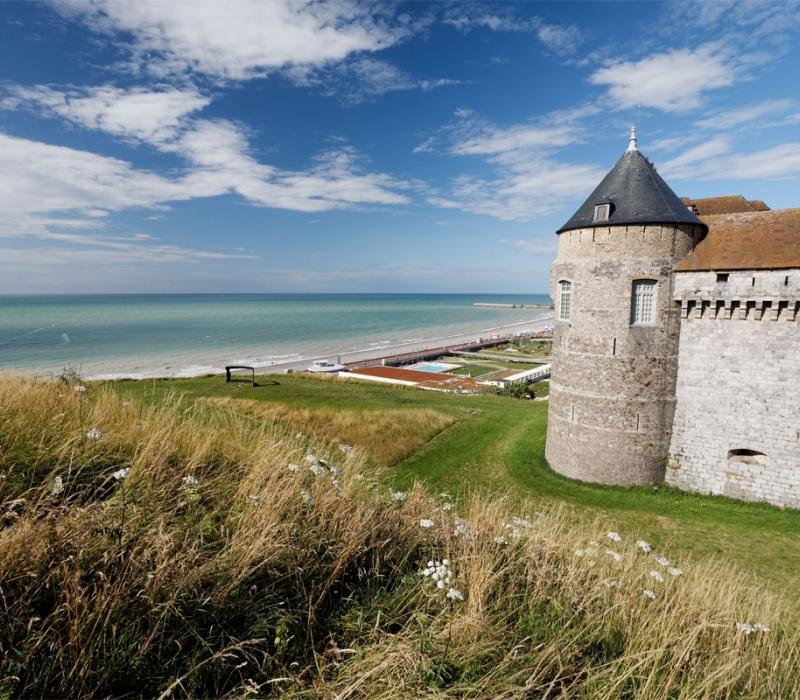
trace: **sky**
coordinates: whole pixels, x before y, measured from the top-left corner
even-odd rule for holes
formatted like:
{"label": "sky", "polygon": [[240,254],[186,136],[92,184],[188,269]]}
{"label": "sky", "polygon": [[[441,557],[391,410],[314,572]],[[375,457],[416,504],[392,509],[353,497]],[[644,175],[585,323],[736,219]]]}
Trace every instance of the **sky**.
{"label": "sky", "polygon": [[800,207],[800,0],[761,2],[364,3],[351,0],[304,2],[290,0],[152,1],[57,0],[0,3],[0,294],[184,292],[420,292],[544,293],[555,252],[556,233],[625,150],[631,124],[638,126],[639,146],[679,196],[738,194],[765,201],[773,208]]}

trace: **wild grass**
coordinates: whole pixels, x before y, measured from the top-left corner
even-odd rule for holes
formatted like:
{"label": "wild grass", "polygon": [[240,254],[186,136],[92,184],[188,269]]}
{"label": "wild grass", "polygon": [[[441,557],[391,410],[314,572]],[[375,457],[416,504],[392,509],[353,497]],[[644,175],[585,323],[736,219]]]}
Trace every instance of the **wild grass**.
{"label": "wild grass", "polygon": [[[724,566],[703,559],[671,562],[685,573],[675,576],[635,544],[635,533],[620,531],[621,543],[608,538],[609,522],[577,526],[566,511],[510,512],[508,502],[473,496],[456,516],[445,496],[428,494],[418,486],[404,495],[393,494],[364,470],[363,456],[325,447],[281,425],[224,411],[202,412],[168,397],[149,406],[96,388],[82,394],[69,384],[0,379],[0,693],[15,696],[191,696],[398,697],[785,698],[800,695],[800,637],[769,593],[736,580]],[[449,560],[452,582],[465,599],[452,601],[421,571],[429,560]],[[770,631],[741,632],[735,623],[765,624]],[[663,573],[663,583],[650,577],[651,569]]]}
{"label": "wild grass", "polygon": [[364,410],[341,408],[303,408],[281,404],[268,404],[255,400],[220,397],[210,397],[203,400],[215,406],[227,408],[269,423],[277,423],[321,441],[341,443],[362,449],[371,460],[383,465],[391,465],[410,455],[440,432],[455,422],[454,417],[426,408],[399,410]]}

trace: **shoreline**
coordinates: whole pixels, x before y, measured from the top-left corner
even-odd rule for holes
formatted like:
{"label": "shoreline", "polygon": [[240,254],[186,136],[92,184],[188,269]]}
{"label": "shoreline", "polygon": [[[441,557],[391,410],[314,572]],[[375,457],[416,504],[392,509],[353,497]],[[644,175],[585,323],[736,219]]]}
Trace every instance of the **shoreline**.
{"label": "shoreline", "polygon": [[[284,374],[290,371],[304,370],[315,360],[334,360],[347,364],[369,361],[379,363],[381,359],[404,353],[420,353],[473,340],[477,337],[485,337],[489,334],[500,335],[504,332],[509,333],[535,331],[552,324],[553,314],[544,317],[495,326],[476,331],[470,330],[447,335],[410,341],[389,343],[378,347],[370,347],[357,350],[344,350],[321,354],[312,354],[283,361],[272,361],[265,363],[240,363],[252,365],[258,374]],[[170,371],[155,370],[151,372],[98,372],[85,375],[85,380],[90,381],[137,380],[177,378],[187,378],[211,375],[225,375],[224,364],[218,367],[204,366],[192,367]],[[240,364],[231,359],[226,364]]]}

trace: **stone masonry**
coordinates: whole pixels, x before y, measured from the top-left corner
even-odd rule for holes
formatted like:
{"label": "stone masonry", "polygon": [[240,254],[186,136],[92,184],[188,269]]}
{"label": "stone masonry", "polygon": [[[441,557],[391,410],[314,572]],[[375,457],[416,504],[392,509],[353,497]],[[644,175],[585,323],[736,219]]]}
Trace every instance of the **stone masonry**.
{"label": "stone masonry", "polygon": [[[680,307],[673,302],[673,266],[690,252],[705,230],[699,225],[648,224],[644,225],[600,226],[563,231],[559,236],[557,258],[551,270],[551,295],[557,302],[546,458],[553,469],[572,478],[611,484],[654,484],[664,480],[675,401],[680,316]],[[647,325],[631,325],[631,291],[634,280],[647,279],[657,281],[655,322]],[[562,279],[572,283],[571,320],[558,321],[558,284]]]}
{"label": "stone masonry", "polygon": [[681,323],[675,411],[666,481],[682,489],[749,500],[762,500],[779,506],[800,507],[800,351],[800,270],[762,270],[720,272],[710,271],[674,273],[674,300],[681,315]]}

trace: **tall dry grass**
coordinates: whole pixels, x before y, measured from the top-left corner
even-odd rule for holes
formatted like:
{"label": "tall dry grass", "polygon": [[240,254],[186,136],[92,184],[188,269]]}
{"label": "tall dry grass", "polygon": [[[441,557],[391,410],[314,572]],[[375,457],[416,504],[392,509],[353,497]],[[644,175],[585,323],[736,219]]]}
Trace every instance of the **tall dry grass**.
{"label": "tall dry grass", "polygon": [[343,443],[358,447],[371,459],[381,465],[391,465],[410,455],[456,421],[453,417],[432,409],[423,408],[399,410],[304,408],[255,400],[220,397],[209,397],[202,400],[212,405],[223,407],[272,423],[278,423],[322,441]]}
{"label": "tall dry grass", "polygon": [[[649,570],[666,571],[625,532],[619,545],[606,538],[604,527],[577,530],[558,509],[512,520],[504,502],[473,499],[458,520],[418,487],[403,500],[393,499],[378,478],[364,478],[361,457],[298,438],[294,431],[224,412],[196,414],[173,399],[155,408],[122,401],[104,390],[80,394],[67,384],[0,379],[0,693],[16,696],[199,696],[290,695],[306,697],[497,697],[786,698],[800,695],[798,631],[782,619],[779,604],[761,591],[741,585],[719,564],[680,562],[685,574],[657,583]],[[427,560],[447,558],[464,601],[451,601],[420,571]],[[771,631],[745,634],[735,628],[735,622],[764,623]],[[305,458],[311,452],[341,470],[341,474]],[[645,588],[655,591],[654,601],[642,595]],[[605,549],[623,555],[618,563]],[[112,474],[130,468],[122,480]]]}

